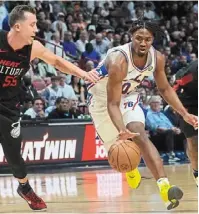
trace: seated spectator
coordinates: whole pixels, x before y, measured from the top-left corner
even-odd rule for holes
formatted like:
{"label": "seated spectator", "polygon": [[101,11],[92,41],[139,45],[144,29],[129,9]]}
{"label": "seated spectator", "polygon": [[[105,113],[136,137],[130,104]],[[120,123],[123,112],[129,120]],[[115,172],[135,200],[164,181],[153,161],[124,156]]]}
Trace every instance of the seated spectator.
{"label": "seated spectator", "polygon": [[71,100],[71,107],[70,111],[74,116],[74,118],[78,118],[79,116],[83,114],[79,109],[78,107],[79,103],[78,98],[76,97],[72,99]]}
{"label": "seated spectator", "polygon": [[65,98],[70,100],[76,98],[76,96],[74,90],[71,86],[71,85],[66,84],[66,76],[65,74],[61,74],[60,76],[59,74],[60,80],[60,87],[62,91],[62,96]]}
{"label": "seated spectator", "polygon": [[[43,25],[42,27],[37,34],[37,36],[41,38],[47,40],[45,41],[50,41],[52,37],[54,32],[51,28],[51,21],[47,19],[47,20],[44,21],[42,25]],[[44,44],[45,46],[45,42],[41,42]]]}
{"label": "seated spectator", "polygon": [[131,38],[129,34],[128,33],[124,33],[123,35],[122,33],[120,44],[123,45],[127,43],[131,42]]}
{"label": "seated spectator", "polygon": [[85,51],[85,47],[88,42],[87,38],[88,40],[88,35],[86,30],[85,30],[80,33],[80,37],[79,40],[76,41],[76,45],[79,52],[82,53]]}
{"label": "seated spectator", "polygon": [[61,88],[60,87],[60,77],[58,76],[53,76],[51,79],[51,85],[47,87],[44,91],[43,93],[42,91],[42,97],[46,102],[47,106],[52,106],[54,105],[57,98],[63,96],[63,93]]}
{"label": "seated spectator", "polygon": [[45,90],[46,86],[46,84],[44,80],[40,77],[38,76],[34,76],[32,82],[32,83],[34,87],[37,91],[39,94],[44,90]]}
{"label": "seated spectator", "polygon": [[94,65],[95,69],[96,68],[100,60],[100,58],[101,58],[99,53],[95,50],[94,49],[92,44],[91,43],[87,43],[85,47],[86,51],[82,53],[81,60],[80,65],[81,63],[81,68],[84,69],[85,69],[85,65],[87,61],[93,61]]}
{"label": "seated spectator", "polygon": [[150,110],[150,107],[148,103],[148,99],[145,88],[138,88],[137,92],[139,93],[140,97],[140,102],[139,104],[142,109],[144,113],[146,119],[147,112],[149,108]]}
{"label": "seated spectator", "polygon": [[67,53],[73,56],[73,57],[77,57],[78,53],[77,55],[77,48],[75,43],[73,42],[72,37],[72,32],[70,31],[68,31],[64,33],[64,41],[63,46],[65,53]]}
{"label": "seated spectator", "polygon": [[162,137],[162,139],[165,139],[165,146],[166,144],[169,160],[170,162],[179,160],[176,156],[175,158],[174,147],[174,135],[178,135],[181,133],[180,129],[174,126],[173,125],[169,120],[161,111],[160,105],[161,103],[161,98],[158,96],[153,96],[150,101],[150,108],[147,113],[146,120],[146,127],[148,128],[152,135],[157,135]]}
{"label": "seated spectator", "polygon": [[146,5],[146,7],[144,11],[144,17],[148,19],[153,19],[151,20],[155,19],[155,15],[156,16],[154,11],[152,10],[152,6],[150,2],[147,2]]}
{"label": "seated spectator", "polygon": [[24,93],[25,91],[25,94],[26,98],[27,96],[32,98],[32,100],[36,97],[38,97],[38,93],[37,91],[34,87],[31,81],[31,77],[29,76],[24,76],[23,78],[23,82],[22,89]]}
{"label": "seated spectator", "polygon": [[60,32],[60,37],[62,41],[64,38],[64,34],[67,30],[67,27],[65,23],[65,14],[61,12],[58,14],[57,20],[52,23],[52,28],[56,33],[56,31]]}
{"label": "seated spectator", "polygon": [[92,70],[93,68],[94,70],[94,62],[89,60],[90,61],[87,61],[85,65],[85,69],[87,72]]}
{"label": "seated spectator", "polygon": [[22,115],[30,108],[33,106],[33,99],[31,97],[27,96],[28,97],[25,97],[23,102],[22,103],[21,108],[20,106],[20,111]]}
{"label": "seated spectator", "polygon": [[54,66],[53,68],[53,66],[49,64],[44,62],[45,61],[39,60],[38,67],[39,76],[43,77],[56,76],[57,76],[57,72],[55,68]]}
{"label": "seated spectator", "polygon": [[72,75],[71,82],[71,86],[73,87],[75,94],[77,97],[80,103],[85,103],[86,99],[85,98],[85,89],[83,85],[82,86],[81,81],[79,77],[73,76]]}
{"label": "seated spectator", "polygon": [[24,120],[26,120],[38,118],[45,118],[44,107],[45,106],[44,102],[42,98],[38,97],[39,98],[35,98],[33,101],[33,106],[26,111],[25,112],[22,118]]}
{"label": "seated spectator", "polygon": [[97,33],[99,34],[96,34],[96,38],[90,42],[92,43],[94,49],[100,54],[102,60],[104,58],[109,48],[109,43],[107,41],[103,40],[102,34],[101,33]]}
{"label": "seated spectator", "polygon": [[49,113],[48,118],[49,119],[58,119],[71,118],[69,119],[75,118],[74,114],[70,111],[70,107],[71,105],[69,100],[63,97],[59,97],[58,99],[57,97],[56,104],[56,108]]}
{"label": "seated spectator", "polygon": [[54,53],[59,56],[65,58],[65,54],[63,48],[63,47],[60,40],[60,36],[59,32],[55,32],[52,37],[52,40],[49,41],[49,43],[46,43],[46,48],[47,48]]}

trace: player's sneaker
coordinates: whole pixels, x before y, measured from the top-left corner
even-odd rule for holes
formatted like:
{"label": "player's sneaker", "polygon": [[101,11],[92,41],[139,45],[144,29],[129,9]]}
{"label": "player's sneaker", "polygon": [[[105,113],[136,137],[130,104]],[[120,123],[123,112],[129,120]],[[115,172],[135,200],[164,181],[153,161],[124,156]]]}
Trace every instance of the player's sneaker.
{"label": "player's sneaker", "polygon": [[36,195],[32,188],[31,188],[29,192],[25,194],[22,192],[22,188],[19,186],[17,190],[18,194],[28,203],[29,207],[33,210],[41,211],[42,209],[42,211],[47,209],[47,207],[45,203],[41,198]]}
{"label": "player's sneaker", "polygon": [[141,176],[138,169],[137,168],[131,171],[126,173],[126,177],[128,185],[132,188],[135,189],[139,187],[141,180]]}
{"label": "player's sneaker", "polygon": [[163,183],[159,186],[160,190],[160,194],[162,199],[165,203],[167,207],[168,211],[169,210],[176,208],[179,204],[179,200],[182,198],[183,194],[182,190],[179,187],[175,186],[171,186],[167,183],[165,183],[167,182]]}

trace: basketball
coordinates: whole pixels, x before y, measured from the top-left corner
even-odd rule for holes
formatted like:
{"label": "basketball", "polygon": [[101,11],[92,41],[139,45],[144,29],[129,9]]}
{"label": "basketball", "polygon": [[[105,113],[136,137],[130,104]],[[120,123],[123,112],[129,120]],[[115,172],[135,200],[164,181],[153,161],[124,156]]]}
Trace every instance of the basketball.
{"label": "basketball", "polygon": [[108,160],[111,167],[117,171],[122,173],[131,171],[137,167],[139,165],[141,158],[140,150],[138,146],[133,142],[129,140],[124,140],[123,142],[118,144],[116,143],[113,144],[110,148],[108,152]]}

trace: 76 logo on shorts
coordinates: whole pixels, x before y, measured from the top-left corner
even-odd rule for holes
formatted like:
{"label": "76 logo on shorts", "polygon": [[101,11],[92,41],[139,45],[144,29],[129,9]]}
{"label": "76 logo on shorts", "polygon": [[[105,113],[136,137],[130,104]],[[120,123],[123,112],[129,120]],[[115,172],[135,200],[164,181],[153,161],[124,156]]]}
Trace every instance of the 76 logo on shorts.
{"label": "76 logo on shorts", "polygon": [[124,109],[131,108],[133,108],[134,104],[132,101],[130,101],[122,103],[124,104]]}

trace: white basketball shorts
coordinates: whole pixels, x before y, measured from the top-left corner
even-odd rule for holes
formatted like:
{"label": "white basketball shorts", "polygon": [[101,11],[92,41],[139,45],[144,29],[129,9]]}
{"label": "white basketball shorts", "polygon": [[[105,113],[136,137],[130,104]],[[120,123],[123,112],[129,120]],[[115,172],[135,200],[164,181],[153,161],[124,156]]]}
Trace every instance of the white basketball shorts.
{"label": "white basketball shorts", "polygon": [[[104,145],[107,150],[108,151],[111,145],[115,142],[118,135],[119,134],[117,130],[109,116],[107,109],[106,103],[101,101],[100,100],[100,99],[95,100],[95,97],[92,97],[91,101],[90,99],[89,111],[91,115],[95,128],[98,134],[98,135],[104,143]],[[126,125],[131,122],[140,122],[144,124],[145,124],[145,117],[143,112],[141,108],[138,103],[139,101],[139,95],[135,94],[137,95],[130,95],[126,97],[123,97],[121,101],[120,108],[123,118],[124,124]]]}

